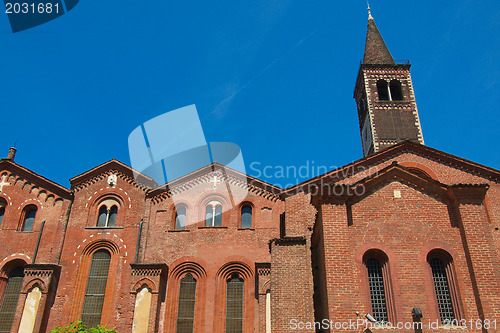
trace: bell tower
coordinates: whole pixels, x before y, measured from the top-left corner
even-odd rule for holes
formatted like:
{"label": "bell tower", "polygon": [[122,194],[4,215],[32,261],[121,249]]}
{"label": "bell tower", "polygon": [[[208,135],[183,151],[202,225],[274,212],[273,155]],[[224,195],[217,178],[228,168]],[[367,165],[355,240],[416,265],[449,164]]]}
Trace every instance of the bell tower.
{"label": "bell tower", "polygon": [[368,8],[368,22],[364,57],[360,66],[354,92],[354,97],[356,101],[364,157],[379,152],[403,140],[411,140],[424,144],[423,137],[411,79],[409,61],[395,61],[388,49],[377,27],[371,14],[370,8]]}

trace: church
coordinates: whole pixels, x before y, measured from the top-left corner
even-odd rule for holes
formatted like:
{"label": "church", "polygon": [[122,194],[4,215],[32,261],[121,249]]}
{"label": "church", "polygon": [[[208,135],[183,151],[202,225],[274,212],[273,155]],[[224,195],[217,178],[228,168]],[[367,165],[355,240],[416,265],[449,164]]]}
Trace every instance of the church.
{"label": "church", "polygon": [[[389,329],[405,332],[500,332],[500,171],[426,146],[424,140],[408,63],[394,60],[370,14],[368,20],[365,51],[354,89],[363,154],[363,158],[289,188],[281,188],[214,163],[158,187],[146,176],[138,180],[131,167],[114,159],[72,178],[68,189],[15,162],[15,147],[0,164],[0,332],[47,332],[81,319],[88,327],[104,325],[121,333],[300,332],[385,332]],[[247,190],[245,198],[237,205],[226,184]]]}

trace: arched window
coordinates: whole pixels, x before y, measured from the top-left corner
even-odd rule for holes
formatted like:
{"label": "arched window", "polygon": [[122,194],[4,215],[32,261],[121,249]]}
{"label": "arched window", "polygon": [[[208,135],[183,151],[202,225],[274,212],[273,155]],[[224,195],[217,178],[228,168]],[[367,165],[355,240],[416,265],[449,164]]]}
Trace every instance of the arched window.
{"label": "arched window", "polygon": [[239,333],[243,332],[243,318],[244,284],[244,280],[240,278],[238,274],[234,274],[227,282],[226,301],[226,326],[225,333]]}
{"label": "arched window", "polygon": [[207,205],[206,208],[205,221],[205,225],[208,226],[212,226],[213,224],[214,209],[213,208],[211,205]]}
{"label": "arched window", "polygon": [[391,100],[395,101],[399,100],[403,100],[402,89],[401,82],[398,80],[394,79],[390,81],[390,94]]}
{"label": "arched window", "polygon": [[24,275],[24,271],[23,267],[15,267],[8,275],[8,280],[5,289],[0,308],[0,332],[4,333],[10,333],[15,315],[18,302],[23,282]]}
{"label": "arched window", "polygon": [[437,304],[441,321],[444,322],[448,320],[459,319],[457,291],[454,282],[452,266],[452,257],[448,254],[435,251],[428,256],[428,262],[430,266],[432,274]]}
{"label": "arched window", "polygon": [[246,205],[241,208],[241,228],[252,228],[252,208],[250,205]]}
{"label": "arched window", "polygon": [[381,322],[388,321],[388,317],[386,296],[383,273],[382,268],[382,264],[379,259],[375,258],[371,258],[366,261],[366,266],[368,274],[368,279],[370,292],[370,296],[372,308],[372,315],[376,320]]}
{"label": "arched window", "polygon": [[177,318],[176,333],[192,333],[194,328],[195,305],[196,293],[196,281],[191,274],[187,274],[180,282],[178,307]]}
{"label": "arched window", "polygon": [[109,270],[111,255],[107,250],[98,250],[92,256],[85,294],[81,319],[88,327],[93,327],[100,324],[101,319]]}
{"label": "arched window", "polygon": [[222,226],[222,205],[217,201],[213,201],[209,203],[208,203],[206,207],[205,221],[205,225],[208,226]]}
{"label": "arched window", "polygon": [[118,209],[117,205],[113,205],[108,210],[108,208],[104,203],[99,209],[98,219],[97,224],[98,227],[113,227],[116,225],[116,221]]}
{"label": "arched window", "polygon": [[0,227],[1,227],[7,205],[4,199],[0,198]]}
{"label": "arched window", "polygon": [[114,227],[116,224],[116,220],[118,209],[118,208],[115,204],[114,207],[113,205],[109,211],[109,217],[107,226],[110,227]]}
{"label": "arched window", "polygon": [[381,79],[377,81],[377,88],[379,100],[390,100],[389,92],[388,87],[387,81]]}
{"label": "arched window", "polygon": [[222,226],[222,205],[219,204],[215,206],[215,213],[214,226]]}
{"label": "arched window", "polygon": [[178,230],[184,230],[186,226],[186,218],[187,210],[186,206],[182,205],[179,205],[175,207],[176,216],[175,214],[175,229]]}
{"label": "arched window", "polygon": [[107,207],[104,205],[102,206],[101,206],[99,210],[98,221],[97,226],[100,227],[105,227],[107,219],[108,211]]}
{"label": "arched window", "polygon": [[23,217],[23,221],[21,229],[21,231],[32,231],[37,211],[37,207],[35,206],[28,206],[24,211]]}

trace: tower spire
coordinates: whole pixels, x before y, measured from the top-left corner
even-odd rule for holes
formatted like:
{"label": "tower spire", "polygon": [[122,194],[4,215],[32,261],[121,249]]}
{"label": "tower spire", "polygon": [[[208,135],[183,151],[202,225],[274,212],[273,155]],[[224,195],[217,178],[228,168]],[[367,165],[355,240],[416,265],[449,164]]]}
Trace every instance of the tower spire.
{"label": "tower spire", "polygon": [[359,70],[354,93],[357,105],[363,152],[365,157],[381,151],[404,140],[410,140],[424,145],[423,137],[411,79],[409,62],[396,64],[383,39],[376,25],[372,15],[370,5],[367,0],[368,22],[364,57]]}
{"label": "tower spire", "polygon": [[363,63],[366,64],[395,64],[394,60],[381,35],[374,21],[369,3],[367,1],[368,9],[368,22],[364,56]]}

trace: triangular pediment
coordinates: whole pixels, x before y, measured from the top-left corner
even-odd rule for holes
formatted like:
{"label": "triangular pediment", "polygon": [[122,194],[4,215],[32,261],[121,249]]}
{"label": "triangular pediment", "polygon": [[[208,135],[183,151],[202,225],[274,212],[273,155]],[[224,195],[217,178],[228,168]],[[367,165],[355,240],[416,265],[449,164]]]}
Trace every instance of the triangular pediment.
{"label": "triangular pediment", "polygon": [[61,185],[42,176],[16,163],[12,160],[8,159],[0,159],[0,175],[8,173],[10,179],[13,175],[16,179],[15,183],[16,182],[22,179],[25,182],[33,184],[31,185],[45,190],[55,195],[65,199],[69,199],[72,198],[72,192]]}
{"label": "triangular pediment", "polygon": [[248,192],[260,195],[275,201],[279,199],[281,188],[268,183],[216,162],[214,162],[208,165],[167,183],[152,191],[147,196],[154,199],[154,201],[187,191],[200,184],[223,182],[239,188],[245,188]]}
{"label": "triangular pediment", "polygon": [[450,202],[459,197],[477,198],[482,200],[490,186],[486,183],[480,184],[458,184],[450,185],[444,184],[426,175],[412,169],[405,167],[394,162],[381,170],[375,174],[368,176],[351,184],[340,184],[326,185],[313,191],[314,199],[315,203],[324,202],[348,202],[353,203],[361,200],[393,182],[397,182],[433,197],[444,202]]}
{"label": "triangular pediment", "polygon": [[407,172],[432,181],[432,180],[447,186],[466,184],[473,184],[500,183],[500,171],[411,141],[404,141],[383,151],[358,160],[294,186],[283,190],[283,196],[289,196],[299,192],[311,192],[311,189],[327,185],[337,184],[342,186],[347,185],[353,186],[361,181],[364,181],[378,175],[390,165],[396,163]]}
{"label": "triangular pediment", "polygon": [[156,182],[150,177],[143,174],[135,170],[126,164],[115,159],[112,159],[70,179],[71,186],[72,190],[78,191],[80,189],[88,186],[104,178],[111,174],[114,174],[131,184],[146,191],[156,188],[157,186]]}

